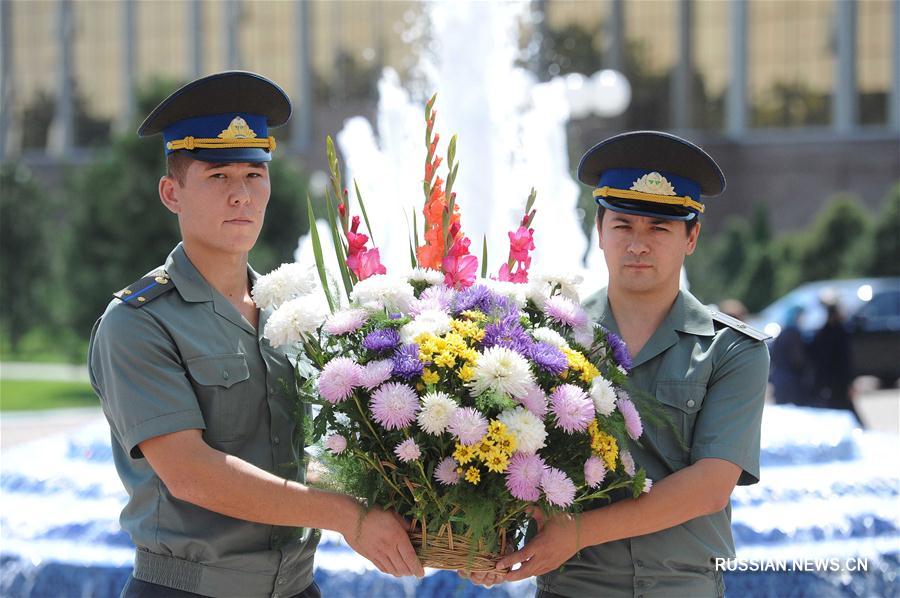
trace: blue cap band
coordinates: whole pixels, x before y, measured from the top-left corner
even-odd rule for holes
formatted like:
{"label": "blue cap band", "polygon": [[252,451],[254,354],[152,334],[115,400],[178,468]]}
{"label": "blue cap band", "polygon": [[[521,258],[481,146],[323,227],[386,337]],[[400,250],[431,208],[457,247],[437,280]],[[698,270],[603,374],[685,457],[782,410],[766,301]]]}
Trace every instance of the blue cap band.
{"label": "blue cap band", "polygon": [[[700,201],[700,185],[692,180],[669,173],[642,169],[623,169],[608,169],[601,174],[597,187],[609,187],[622,190],[633,190],[665,196],[689,197],[695,201]],[[658,188],[663,191],[662,187],[667,187],[664,182],[659,184],[656,177],[648,177],[654,172],[660,175],[671,185],[673,193],[653,191]],[[647,177],[642,186],[641,181],[643,177]]]}

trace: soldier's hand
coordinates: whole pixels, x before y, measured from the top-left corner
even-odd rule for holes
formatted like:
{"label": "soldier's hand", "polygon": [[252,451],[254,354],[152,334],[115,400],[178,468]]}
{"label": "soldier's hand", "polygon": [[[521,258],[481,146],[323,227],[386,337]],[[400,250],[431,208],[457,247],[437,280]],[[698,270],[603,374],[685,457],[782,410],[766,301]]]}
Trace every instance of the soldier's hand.
{"label": "soldier's hand", "polygon": [[363,514],[362,518],[352,531],[343,535],[352,549],[372,562],[381,571],[398,577],[412,575],[420,578],[424,576],[424,571],[408,537],[407,531],[408,523],[395,512],[388,512],[376,507]]}

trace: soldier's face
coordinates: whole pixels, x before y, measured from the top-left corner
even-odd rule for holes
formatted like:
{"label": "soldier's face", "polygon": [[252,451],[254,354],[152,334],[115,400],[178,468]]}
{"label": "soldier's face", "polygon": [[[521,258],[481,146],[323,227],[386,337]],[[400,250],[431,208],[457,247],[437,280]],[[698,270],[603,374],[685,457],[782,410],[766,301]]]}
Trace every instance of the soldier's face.
{"label": "soldier's face", "polygon": [[198,245],[210,250],[231,253],[246,253],[253,247],[260,233],[270,195],[270,183],[267,165],[263,163],[211,163],[200,161],[192,161],[185,173],[183,184],[164,176],[160,183],[160,194],[164,204],[178,215],[183,238],[186,244]]}
{"label": "soldier's face", "polygon": [[670,291],[673,286],[677,289],[685,256],[690,255],[695,249],[700,227],[699,223],[687,234],[684,222],[667,220],[651,217],[623,214],[607,210],[598,226],[600,244],[608,267],[611,285],[617,285],[624,291],[640,293],[651,293],[657,291]]}

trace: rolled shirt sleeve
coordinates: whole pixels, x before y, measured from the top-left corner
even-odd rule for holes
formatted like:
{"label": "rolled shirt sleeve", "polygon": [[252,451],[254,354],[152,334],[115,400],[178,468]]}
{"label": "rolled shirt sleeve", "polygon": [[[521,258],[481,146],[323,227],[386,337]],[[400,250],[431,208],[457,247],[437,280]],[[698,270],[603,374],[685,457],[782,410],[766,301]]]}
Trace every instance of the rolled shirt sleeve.
{"label": "rolled shirt sleeve", "polygon": [[729,461],[743,468],[738,485],[750,485],[759,482],[760,432],[769,365],[769,354],[765,344],[729,331],[729,342],[709,381],[707,393],[696,422],[691,449],[691,463],[704,458],[717,458]]}
{"label": "rolled shirt sleeve", "polygon": [[205,429],[204,419],[174,341],[153,315],[145,309],[137,309],[113,303],[92,330],[89,352],[89,367],[92,385],[100,397],[102,405],[115,437],[132,458],[143,458],[138,444],[150,438],[187,429]]}

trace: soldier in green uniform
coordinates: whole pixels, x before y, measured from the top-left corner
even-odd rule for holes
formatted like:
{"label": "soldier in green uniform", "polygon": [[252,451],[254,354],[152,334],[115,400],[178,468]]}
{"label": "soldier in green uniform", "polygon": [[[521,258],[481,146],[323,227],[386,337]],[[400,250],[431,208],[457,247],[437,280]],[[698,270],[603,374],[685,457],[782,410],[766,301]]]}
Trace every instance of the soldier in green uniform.
{"label": "soldier in green uniform", "polygon": [[293,415],[297,399],[291,363],[262,336],[268,312],[258,310],[250,296],[257,275],[248,267],[248,253],[259,237],[270,192],[268,166],[275,143],[267,129],[286,123],[292,110],[288,98],[276,84],[254,73],[233,71],[202,78],[176,91],[151,113],[139,129],[140,136],[164,134],[169,172],[158,183],[162,204],[178,217],[182,238],[163,265],[117,294],[92,330],[89,354],[90,377],[110,425],[115,466],[130,497],[120,520],[137,547],[133,573],[122,596],[320,596],[313,579],[313,557],[320,528],[341,532],[349,545],[386,573],[424,575],[399,515],[377,509],[367,511],[355,498],[306,487],[300,460],[304,442]]}
{"label": "soldier in green uniform", "polygon": [[538,597],[635,596],[722,596],[725,590],[721,571],[715,570],[716,559],[734,557],[729,496],[736,484],[753,484],[759,480],[760,429],[769,359],[762,335],[733,318],[708,309],[689,293],[678,288],[683,259],[695,250],[700,229],[699,216],[705,208],[700,197],[719,195],[725,188],[724,176],[715,161],[700,148],[671,134],[633,131],[608,139],[586,152],[578,168],[579,180],[593,187],[598,207],[597,226],[609,273],[609,286],[588,300],[586,307],[596,322],[623,337],[632,361],[630,371],[633,390],[654,397],[673,425],[655,425],[645,419],[645,434],[628,449],[654,482],[651,490],[637,499],[625,498],[574,517],[540,518],[538,534],[520,550],[499,561],[498,571],[522,563],[502,578],[497,574],[477,580],[488,583],[538,576]]}

